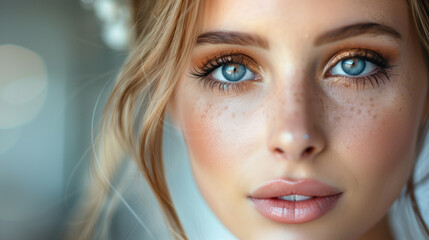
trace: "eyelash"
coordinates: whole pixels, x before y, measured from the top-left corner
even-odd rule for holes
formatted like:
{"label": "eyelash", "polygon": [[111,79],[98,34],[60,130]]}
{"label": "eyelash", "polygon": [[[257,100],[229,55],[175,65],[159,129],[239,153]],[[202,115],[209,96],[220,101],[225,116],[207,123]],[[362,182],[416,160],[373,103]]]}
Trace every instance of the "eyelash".
{"label": "eyelash", "polygon": [[195,77],[203,81],[203,89],[205,90],[209,89],[213,91],[216,87],[220,92],[227,93],[232,91],[238,94],[243,93],[252,88],[253,82],[252,80],[247,80],[236,83],[228,82],[222,82],[214,79],[210,76],[214,70],[225,65],[232,64],[242,64],[251,71],[255,73],[255,75],[259,77],[258,69],[254,71],[251,69],[256,69],[258,65],[251,57],[241,53],[222,53],[214,57],[205,59],[202,65],[195,68],[193,70],[190,74]]}
{"label": "eyelash", "polygon": [[[386,80],[389,81],[392,74],[391,69],[395,66],[389,66],[387,61],[378,54],[373,51],[364,49],[348,49],[340,52],[329,59],[336,59],[327,69],[326,73],[324,75],[325,78],[336,78],[336,80],[331,82],[342,82],[343,85],[347,87],[351,85],[355,86],[358,91],[361,85],[363,90],[369,82],[373,88],[378,87],[386,82]],[[245,54],[239,53],[222,53],[211,58],[206,58],[202,65],[196,67],[190,74],[198,79],[202,80],[204,90],[208,89],[213,91],[216,87],[221,93],[228,93],[231,91],[238,94],[244,93],[248,90],[251,89],[257,80],[246,80],[236,83],[219,81],[211,77],[212,72],[220,67],[230,64],[242,64],[260,78],[259,72],[259,68],[255,60]],[[334,75],[330,73],[331,69],[344,60],[350,59],[353,58],[358,58],[371,63],[375,65],[376,68],[375,72],[368,75],[357,77],[352,77],[341,75]],[[251,70],[253,69],[258,69],[255,71]]]}
{"label": "eyelash", "polygon": [[[391,71],[394,66],[388,65],[388,61],[375,52],[370,50],[364,49],[347,49],[349,50],[344,50],[338,53],[331,58],[333,63],[329,65],[328,70],[323,77],[330,78],[337,78],[337,80],[332,82],[336,82],[343,81],[343,86],[349,87],[352,83],[358,91],[360,86],[365,89],[366,84],[370,83],[373,88],[378,87],[383,84],[387,81],[390,81],[390,77],[393,75]],[[330,73],[333,68],[342,61],[353,58],[358,58],[371,63],[375,65],[376,69],[375,71],[368,75],[357,77],[352,77],[341,75],[334,75]]]}

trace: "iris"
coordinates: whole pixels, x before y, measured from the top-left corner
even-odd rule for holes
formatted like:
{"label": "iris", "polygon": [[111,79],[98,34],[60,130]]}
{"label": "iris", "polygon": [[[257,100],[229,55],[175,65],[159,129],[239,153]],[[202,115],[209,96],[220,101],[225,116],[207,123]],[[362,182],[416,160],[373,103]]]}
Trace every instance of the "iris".
{"label": "iris", "polygon": [[359,58],[351,58],[349,59],[343,60],[341,64],[342,70],[346,73],[350,75],[358,75],[362,73],[365,70],[366,64],[365,60],[363,60]]}
{"label": "iris", "polygon": [[225,79],[229,81],[234,81],[234,82],[239,80],[244,76],[246,72],[246,68],[244,65],[240,64],[227,64],[222,67],[222,73]]}

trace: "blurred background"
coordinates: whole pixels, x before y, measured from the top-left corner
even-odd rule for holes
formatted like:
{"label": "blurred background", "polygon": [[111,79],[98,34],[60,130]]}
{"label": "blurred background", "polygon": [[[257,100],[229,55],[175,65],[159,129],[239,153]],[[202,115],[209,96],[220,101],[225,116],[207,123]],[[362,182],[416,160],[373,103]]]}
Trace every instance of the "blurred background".
{"label": "blurred background", "polygon": [[125,47],[125,35],[118,32],[127,28],[111,25],[108,29],[106,21],[115,20],[120,9],[114,1],[98,1],[96,7],[93,1],[67,0],[0,0],[0,239],[61,239],[64,222],[81,191],[79,175],[88,174],[88,149],[90,145],[91,121],[95,103],[104,86],[113,80],[126,56]]}
{"label": "blurred background", "polygon": [[[128,12],[123,0],[0,0],[0,239],[61,239],[77,200],[85,188],[84,182],[89,173],[89,160],[91,156],[91,125],[97,123],[112,84],[127,55],[128,25]],[[179,132],[166,126],[164,140],[167,177],[179,215],[191,239],[234,239],[212,214],[199,194],[192,176],[183,139]],[[135,166],[130,162],[126,171],[129,184],[122,188],[125,203],[121,201],[109,228],[111,239],[168,239],[156,204]],[[427,220],[429,214],[429,188],[427,184],[418,189],[418,197]],[[419,172],[424,173],[428,171],[427,160],[425,165],[419,165]],[[428,157],[427,148],[422,156]],[[398,230],[402,222],[397,221]],[[397,219],[405,221],[410,219]]]}

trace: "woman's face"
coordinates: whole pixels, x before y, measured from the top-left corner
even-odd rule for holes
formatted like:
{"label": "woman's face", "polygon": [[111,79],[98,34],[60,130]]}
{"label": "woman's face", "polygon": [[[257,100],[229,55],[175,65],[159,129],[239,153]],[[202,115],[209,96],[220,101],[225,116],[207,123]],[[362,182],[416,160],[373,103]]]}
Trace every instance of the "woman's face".
{"label": "woman's face", "polygon": [[186,71],[177,86],[175,98],[169,107],[174,121],[181,128],[188,150],[195,178],[200,190],[210,207],[227,228],[240,239],[356,239],[368,232],[381,221],[409,178],[415,158],[418,130],[426,110],[427,76],[421,49],[404,0],[355,0],[297,1],[219,0],[205,2],[201,30]]}

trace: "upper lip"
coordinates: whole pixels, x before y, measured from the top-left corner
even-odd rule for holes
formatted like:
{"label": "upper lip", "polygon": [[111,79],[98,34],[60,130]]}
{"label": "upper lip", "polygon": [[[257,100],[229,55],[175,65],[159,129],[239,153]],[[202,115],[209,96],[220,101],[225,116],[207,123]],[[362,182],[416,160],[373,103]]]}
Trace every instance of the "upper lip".
{"label": "upper lip", "polygon": [[258,188],[251,194],[250,198],[273,198],[295,194],[298,195],[317,197],[322,197],[340,194],[342,192],[338,189],[329,185],[313,179],[303,179],[293,180],[279,179],[275,179],[264,184]]}

